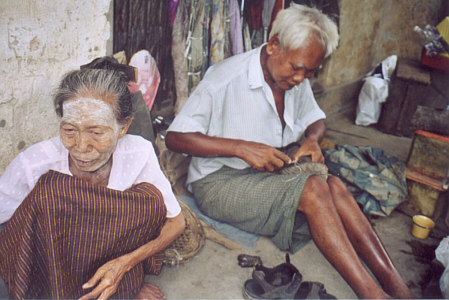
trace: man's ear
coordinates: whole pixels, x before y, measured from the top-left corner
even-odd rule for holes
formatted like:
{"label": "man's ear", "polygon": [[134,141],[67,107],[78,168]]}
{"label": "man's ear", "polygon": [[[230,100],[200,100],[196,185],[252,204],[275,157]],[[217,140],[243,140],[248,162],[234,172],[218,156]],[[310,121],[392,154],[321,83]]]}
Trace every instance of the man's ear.
{"label": "man's ear", "polygon": [[132,122],[132,118],[130,117],[126,117],[124,122],[120,124],[121,126],[119,134],[119,138],[123,137],[127,132]]}
{"label": "man's ear", "polygon": [[281,51],[281,47],[278,35],[274,35],[272,38],[271,37],[267,43],[267,45],[266,50],[267,54],[271,55],[273,54],[277,54]]}

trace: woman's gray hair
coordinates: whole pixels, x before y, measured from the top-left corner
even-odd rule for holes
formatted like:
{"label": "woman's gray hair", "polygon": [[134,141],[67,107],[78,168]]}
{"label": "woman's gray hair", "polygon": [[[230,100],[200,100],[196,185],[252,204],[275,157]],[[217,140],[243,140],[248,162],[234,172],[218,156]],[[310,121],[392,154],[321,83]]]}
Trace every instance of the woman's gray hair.
{"label": "woman's gray hair", "polygon": [[81,69],[83,70],[72,71],[66,74],[61,81],[54,95],[54,104],[56,113],[59,117],[63,117],[63,103],[68,100],[79,97],[91,97],[98,98],[111,104],[117,119],[120,122],[125,122],[126,117],[132,117],[133,111],[132,100],[132,96],[128,89],[126,76],[122,72],[118,71],[101,69]]}
{"label": "woman's gray hair", "polygon": [[289,8],[279,11],[272,25],[272,29],[270,33],[270,39],[277,34],[282,49],[298,49],[304,46],[309,38],[313,36],[322,44],[325,51],[325,57],[329,56],[337,47],[339,38],[337,26],[330,18],[315,8],[311,8],[303,5],[292,3]]}

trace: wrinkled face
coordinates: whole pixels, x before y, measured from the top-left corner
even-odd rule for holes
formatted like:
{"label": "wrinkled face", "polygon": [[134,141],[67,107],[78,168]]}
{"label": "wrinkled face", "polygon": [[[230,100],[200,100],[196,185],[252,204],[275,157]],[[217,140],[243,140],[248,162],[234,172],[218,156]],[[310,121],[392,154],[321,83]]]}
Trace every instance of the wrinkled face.
{"label": "wrinkled face", "polygon": [[118,139],[122,136],[122,129],[115,117],[112,107],[107,103],[101,100],[92,98],[77,98],[68,100],[63,103],[63,116],[60,123],[60,136],[64,146],[68,149],[71,166],[80,171],[87,172],[95,172],[107,163],[111,157],[116,147]]}
{"label": "wrinkled face", "polygon": [[314,38],[310,39],[304,47],[297,49],[292,49],[282,50],[276,36],[268,42],[266,50],[269,56],[267,62],[267,68],[272,80],[281,90],[289,90],[300,83],[306,78],[312,77],[320,68],[325,54],[322,45],[318,43]]}

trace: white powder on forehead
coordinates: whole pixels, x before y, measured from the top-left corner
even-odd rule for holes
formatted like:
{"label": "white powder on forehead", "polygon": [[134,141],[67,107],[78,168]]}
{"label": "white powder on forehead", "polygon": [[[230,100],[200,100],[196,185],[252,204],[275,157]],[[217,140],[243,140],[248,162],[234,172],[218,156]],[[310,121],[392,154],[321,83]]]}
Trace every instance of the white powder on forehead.
{"label": "white powder on forehead", "polygon": [[111,106],[107,103],[101,100],[93,98],[78,98],[70,100],[63,102],[63,114],[62,121],[65,121],[71,123],[81,124],[86,121],[91,121],[98,125],[112,127],[117,133],[119,129],[118,121],[116,120],[114,112]]}

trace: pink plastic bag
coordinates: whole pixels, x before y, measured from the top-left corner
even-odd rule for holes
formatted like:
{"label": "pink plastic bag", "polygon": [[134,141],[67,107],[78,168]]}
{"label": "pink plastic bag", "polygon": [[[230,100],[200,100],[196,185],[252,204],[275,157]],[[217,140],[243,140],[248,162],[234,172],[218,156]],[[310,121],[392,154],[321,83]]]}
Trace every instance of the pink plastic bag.
{"label": "pink plastic bag", "polygon": [[137,82],[129,82],[129,90],[132,92],[141,91],[144,101],[147,105],[150,111],[151,111],[156,95],[160,81],[160,74],[158,70],[156,62],[149,52],[146,50],[142,50],[135,53],[132,57],[130,61],[129,65],[135,67],[138,71]]}

